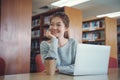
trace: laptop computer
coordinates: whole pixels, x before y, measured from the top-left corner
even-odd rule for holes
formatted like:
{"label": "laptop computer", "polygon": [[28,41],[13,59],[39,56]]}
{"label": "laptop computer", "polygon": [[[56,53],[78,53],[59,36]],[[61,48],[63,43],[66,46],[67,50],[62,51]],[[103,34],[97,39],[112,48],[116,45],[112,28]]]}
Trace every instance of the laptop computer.
{"label": "laptop computer", "polygon": [[110,53],[110,46],[100,45],[84,44],[78,44],[77,47],[77,51],[75,61],[74,68],[73,72],[65,71],[65,72],[63,71],[59,73],[62,73],[72,75],[85,75],[100,74],[107,74],[108,70],[109,57]]}

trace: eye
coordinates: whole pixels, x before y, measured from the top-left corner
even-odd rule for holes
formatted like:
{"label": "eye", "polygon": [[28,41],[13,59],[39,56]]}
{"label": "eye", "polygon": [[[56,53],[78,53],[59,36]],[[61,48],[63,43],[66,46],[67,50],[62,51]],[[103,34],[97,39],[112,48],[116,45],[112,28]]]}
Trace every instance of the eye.
{"label": "eye", "polygon": [[58,27],[62,25],[59,23],[55,25],[59,26]]}
{"label": "eye", "polygon": [[59,24],[57,24],[57,26],[62,26]]}
{"label": "eye", "polygon": [[50,23],[50,26],[53,26],[53,23]]}

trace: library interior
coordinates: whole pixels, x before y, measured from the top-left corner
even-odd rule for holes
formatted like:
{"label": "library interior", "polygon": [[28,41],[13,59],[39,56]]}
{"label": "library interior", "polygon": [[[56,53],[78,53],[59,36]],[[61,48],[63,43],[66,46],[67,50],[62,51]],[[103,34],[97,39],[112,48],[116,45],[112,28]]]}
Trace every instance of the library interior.
{"label": "library interior", "polygon": [[[120,75],[120,25],[120,1],[118,0],[0,0],[0,80],[33,80],[41,78],[41,79],[48,80],[60,80],[61,80],[63,76],[63,80],[81,80],[79,79],[85,80],[88,78],[94,80],[118,80],[120,79],[119,75]],[[67,32],[68,38],[72,38],[76,41],[81,44],[102,45],[109,46],[111,47],[110,52],[108,67],[108,75],[101,75],[96,77],[90,76],[73,77],[62,75],[57,74],[54,76],[47,76],[42,73],[42,72],[45,68],[45,66],[42,60],[42,54],[41,56],[40,46],[41,42],[50,40],[50,38],[46,37],[47,31],[49,30],[51,23],[50,24],[50,19],[53,14],[59,12],[64,12],[68,16],[70,21],[68,33]],[[109,69],[114,69],[115,73],[114,73]],[[85,57],[87,61],[87,57],[92,54],[90,54]],[[81,1],[83,2],[78,2]]]}

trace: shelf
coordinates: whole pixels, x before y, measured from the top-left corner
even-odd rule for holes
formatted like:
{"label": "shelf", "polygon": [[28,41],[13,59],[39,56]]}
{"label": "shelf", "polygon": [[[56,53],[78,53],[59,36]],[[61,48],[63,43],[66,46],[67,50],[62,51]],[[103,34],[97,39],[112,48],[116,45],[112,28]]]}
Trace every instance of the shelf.
{"label": "shelf", "polygon": [[120,45],[120,42],[118,40],[117,44]]}
{"label": "shelf", "polygon": [[120,49],[118,49],[118,54],[120,54]]}
{"label": "shelf", "polygon": [[48,28],[49,26],[49,24],[44,24],[42,27]]}
{"label": "shelf", "polygon": [[40,48],[34,48],[31,50],[40,50]]}
{"label": "shelf", "polygon": [[97,29],[93,29],[89,30],[91,29],[85,30],[83,30],[83,33],[90,32],[95,32],[105,30],[105,28],[95,28]]}
{"label": "shelf", "polygon": [[120,27],[120,23],[116,25],[118,26],[116,27]]}
{"label": "shelf", "polygon": [[32,50],[32,52],[39,52],[40,50],[40,48],[34,48],[30,50]]}
{"label": "shelf", "polygon": [[97,39],[95,40],[83,40],[83,43],[90,42],[101,42],[106,40],[104,39]]}
{"label": "shelf", "polygon": [[84,24],[86,22],[97,21],[105,19],[105,17],[103,18],[95,18],[97,17],[93,18],[85,19],[83,21]]}
{"label": "shelf", "polygon": [[32,20],[37,19],[35,18],[40,19],[40,14],[34,16],[32,16]]}
{"label": "shelf", "polygon": [[42,39],[43,40],[50,40],[50,39],[44,36]]}
{"label": "shelf", "polygon": [[39,30],[40,29],[40,25],[38,26],[36,26],[32,28],[32,32],[34,30]]}
{"label": "shelf", "polygon": [[[89,44],[102,45],[107,45],[111,46],[110,57],[115,57],[113,58],[117,59],[117,51],[118,53],[117,48],[117,46],[116,41],[117,43],[117,38],[116,34],[117,35],[117,31],[116,31],[118,27],[118,30],[120,30],[118,26],[117,28],[117,20],[113,18],[105,17],[101,18],[97,18],[89,19],[85,19],[83,22],[83,27],[82,25],[83,29],[83,33],[82,37],[83,35],[83,41],[81,41],[85,44]],[[119,36],[120,34],[120,33],[118,33]],[[94,28],[93,30],[91,29]],[[99,29],[96,29],[97,28]],[[113,36],[115,37],[112,37]]]}
{"label": "shelf", "polygon": [[40,37],[36,37],[31,39],[33,41],[39,41],[40,39]]}
{"label": "shelf", "polygon": [[118,32],[117,35],[120,36],[120,32]]}

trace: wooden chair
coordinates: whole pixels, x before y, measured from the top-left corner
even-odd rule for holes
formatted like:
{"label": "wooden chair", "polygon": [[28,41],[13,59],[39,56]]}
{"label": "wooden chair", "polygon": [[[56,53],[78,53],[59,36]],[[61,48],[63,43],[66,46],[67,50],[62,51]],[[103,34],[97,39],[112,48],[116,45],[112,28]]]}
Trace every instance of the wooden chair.
{"label": "wooden chair", "polygon": [[36,70],[37,72],[41,72],[45,70],[45,67],[43,63],[42,62],[41,55],[39,54],[37,54],[35,58],[36,66]]}
{"label": "wooden chair", "polygon": [[109,62],[109,68],[118,68],[118,63],[117,59],[116,59],[112,57],[110,57]]}
{"label": "wooden chair", "polygon": [[0,56],[0,76],[5,75],[5,62]]}

